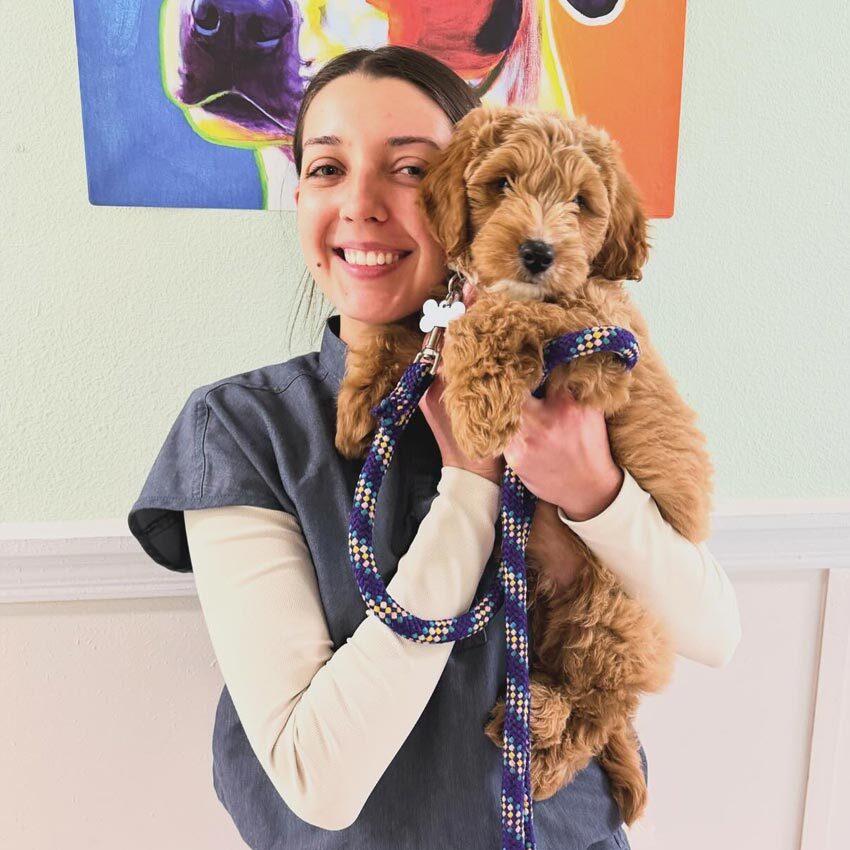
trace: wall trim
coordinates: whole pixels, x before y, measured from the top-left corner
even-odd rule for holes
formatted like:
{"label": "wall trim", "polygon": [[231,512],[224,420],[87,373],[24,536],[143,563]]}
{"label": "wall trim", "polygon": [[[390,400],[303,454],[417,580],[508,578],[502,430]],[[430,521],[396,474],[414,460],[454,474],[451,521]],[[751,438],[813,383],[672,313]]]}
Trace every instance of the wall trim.
{"label": "wall trim", "polygon": [[[0,603],[158,597],[196,595],[193,575],[172,572],[152,562],[129,533],[124,520],[97,520],[18,523],[0,523]],[[737,513],[727,508],[713,515],[709,549],[729,575],[738,571],[819,570],[841,570],[850,568],[850,502],[806,503],[795,502],[793,513],[776,503],[766,503],[762,510],[755,504],[740,505]]]}
{"label": "wall trim", "polygon": [[814,714],[811,732],[811,744],[800,850],[847,847],[850,842],[850,826],[846,820],[847,764],[850,759],[850,730],[847,725],[850,714],[850,570],[830,570],[828,576],[824,605]]}

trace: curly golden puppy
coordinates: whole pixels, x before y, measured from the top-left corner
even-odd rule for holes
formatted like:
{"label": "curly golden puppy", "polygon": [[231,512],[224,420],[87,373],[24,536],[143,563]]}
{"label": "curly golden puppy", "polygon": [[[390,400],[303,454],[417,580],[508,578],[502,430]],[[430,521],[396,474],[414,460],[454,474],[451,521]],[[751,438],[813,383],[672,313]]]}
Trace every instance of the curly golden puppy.
{"label": "curly golden puppy", "polygon": [[[446,330],[443,352],[444,399],[458,443],[470,457],[500,454],[519,428],[521,403],[543,380],[543,344],[562,334],[595,325],[617,325],[632,331],[641,349],[637,365],[629,372],[612,352],[598,352],[555,367],[547,378],[547,392],[569,391],[580,402],[604,410],[612,454],[654,498],[663,517],[693,543],[708,538],[713,470],[694,412],[685,404],[651,341],[645,320],[629,299],[622,281],[639,279],[648,253],[647,226],[637,193],[624,168],[617,144],[602,130],[581,119],[568,120],[559,112],[485,105],[469,112],[456,126],[452,140],[420,184],[420,202],[432,230],[445,249],[449,263],[476,284],[476,302]],[[621,588],[615,576],[557,516],[556,507],[541,500],[537,504],[527,546],[531,690],[531,779],[533,799],[546,799],[562,787],[596,755],[605,769],[625,822],[631,825],[645,810],[646,791],[633,724],[641,694],[662,690],[669,682],[675,658],[670,639],[660,624]],[[393,388],[424,338],[412,319],[386,327],[363,351],[351,352],[338,403],[337,447],[350,458],[364,454],[376,425],[367,411]],[[495,744],[503,746],[504,700],[499,698],[484,731]],[[559,577],[559,564],[581,561],[576,577],[566,585]],[[443,282],[431,296],[439,300],[447,289]]]}

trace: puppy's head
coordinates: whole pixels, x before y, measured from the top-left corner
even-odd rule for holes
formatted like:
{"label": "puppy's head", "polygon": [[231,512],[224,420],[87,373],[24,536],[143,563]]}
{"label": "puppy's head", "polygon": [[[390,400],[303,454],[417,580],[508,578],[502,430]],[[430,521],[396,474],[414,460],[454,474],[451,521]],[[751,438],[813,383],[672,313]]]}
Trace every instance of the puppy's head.
{"label": "puppy's head", "polygon": [[591,275],[611,280],[641,280],[641,268],[648,256],[647,225],[637,193],[622,164],[619,147],[605,132],[581,119],[566,119],[560,112],[486,105],[473,109],[457,123],[451,141],[420,182],[419,204],[436,239],[443,245],[450,265],[473,273],[483,291],[505,291],[512,299],[556,301],[568,296]]}

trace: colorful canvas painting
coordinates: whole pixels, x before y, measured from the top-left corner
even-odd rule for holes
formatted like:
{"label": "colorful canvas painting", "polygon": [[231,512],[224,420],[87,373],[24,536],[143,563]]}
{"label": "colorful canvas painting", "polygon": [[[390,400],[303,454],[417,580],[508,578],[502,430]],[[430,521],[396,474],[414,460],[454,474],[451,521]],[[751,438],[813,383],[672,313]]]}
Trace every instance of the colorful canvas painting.
{"label": "colorful canvas painting", "polygon": [[294,209],[292,194],[297,180],[290,147],[298,106],[311,77],[327,60],[351,48],[398,44],[423,50],[448,65],[479,93],[484,103],[558,109],[568,116],[584,115],[618,140],[651,217],[670,217],[674,207],[686,0],[431,0],[178,0],[74,0],[89,200],[96,205]]}

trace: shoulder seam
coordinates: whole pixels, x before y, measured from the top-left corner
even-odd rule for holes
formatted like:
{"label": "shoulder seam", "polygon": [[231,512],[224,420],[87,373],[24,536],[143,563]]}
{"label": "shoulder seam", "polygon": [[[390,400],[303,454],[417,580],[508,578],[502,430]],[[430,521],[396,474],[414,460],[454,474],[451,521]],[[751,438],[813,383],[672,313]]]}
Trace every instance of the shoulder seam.
{"label": "shoulder seam", "polygon": [[205,384],[197,388],[196,391],[205,391],[202,393],[204,401],[208,395],[223,387],[231,385],[251,390],[260,390],[275,393],[280,393],[285,392],[292,383],[299,378],[304,377],[313,377],[318,380],[322,380],[327,377],[328,373],[327,368],[320,374],[315,374],[309,371],[300,371],[290,377],[284,385],[253,384],[238,380],[234,377],[224,378],[211,384]]}
{"label": "shoulder seam", "polygon": [[[198,403],[204,405],[204,414],[203,419],[199,416],[196,423],[196,444],[200,449],[200,458],[195,462],[199,462],[200,472],[198,479],[196,498],[200,501],[203,497],[203,489],[206,476],[206,462],[205,443],[207,428],[210,412],[210,406],[206,398],[218,389],[225,386],[233,385],[252,390],[260,390],[280,394],[284,394],[296,380],[303,377],[315,377],[309,372],[304,371],[296,374],[283,386],[276,386],[254,385],[239,382],[228,378],[218,382],[201,393]],[[323,380],[327,375],[327,369],[323,375],[317,376],[319,380]]]}

